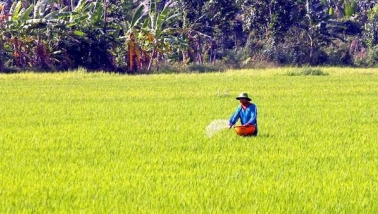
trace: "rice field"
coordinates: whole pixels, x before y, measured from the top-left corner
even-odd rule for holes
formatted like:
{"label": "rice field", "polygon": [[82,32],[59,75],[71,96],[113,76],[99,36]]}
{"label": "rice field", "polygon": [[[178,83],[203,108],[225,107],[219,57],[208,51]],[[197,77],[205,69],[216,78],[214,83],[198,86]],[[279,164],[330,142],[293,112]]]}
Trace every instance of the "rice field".
{"label": "rice field", "polygon": [[[81,71],[55,74],[29,73],[0,75],[0,213],[229,213],[378,213],[378,207],[378,69],[321,68],[328,76],[302,76],[290,75],[296,68],[272,69],[231,71],[220,73],[192,74],[168,74],[131,76]],[[246,91],[258,108],[259,135],[255,137],[238,137],[233,130],[221,127],[209,135],[209,123],[228,120],[239,103],[235,98],[239,93]]]}

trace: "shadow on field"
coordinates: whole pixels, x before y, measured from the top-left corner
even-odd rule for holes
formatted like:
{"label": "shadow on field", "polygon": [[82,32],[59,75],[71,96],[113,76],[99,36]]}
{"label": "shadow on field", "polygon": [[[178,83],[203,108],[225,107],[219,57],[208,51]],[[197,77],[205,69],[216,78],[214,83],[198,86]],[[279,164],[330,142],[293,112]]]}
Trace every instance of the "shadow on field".
{"label": "shadow on field", "polygon": [[257,136],[253,136],[251,137],[262,138],[268,138],[273,137],[273,135],[269,133],[261,133],[259,132]]}
{"label": "shadow on field", "polygon": [[262,133],[260,134],[259,132],[257,136],[247,135],[249,136],[240,136],[238,137],[245,138],[270,138],[274,136],[268,133]]}

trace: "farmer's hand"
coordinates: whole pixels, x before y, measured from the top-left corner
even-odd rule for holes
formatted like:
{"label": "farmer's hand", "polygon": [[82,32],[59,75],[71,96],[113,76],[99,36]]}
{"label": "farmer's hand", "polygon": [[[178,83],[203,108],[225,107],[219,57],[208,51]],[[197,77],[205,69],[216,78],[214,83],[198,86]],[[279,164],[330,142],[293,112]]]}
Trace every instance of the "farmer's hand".
{"label": "farmer's hand", "polygon": [[230,123],[228,128],[231,129],[233,125],[231,124]]}

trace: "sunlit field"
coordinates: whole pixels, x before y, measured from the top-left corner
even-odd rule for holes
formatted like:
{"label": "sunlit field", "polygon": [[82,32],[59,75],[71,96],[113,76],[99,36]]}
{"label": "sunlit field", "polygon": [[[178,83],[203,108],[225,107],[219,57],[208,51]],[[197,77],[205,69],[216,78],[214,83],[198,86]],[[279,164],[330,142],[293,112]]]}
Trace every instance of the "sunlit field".
{"label": "sunlit field", "polygon": [[[230,71],[222,73],[146,75],[134,76],[100,73],[72,72],[55,74],[35,73],[0,75],[0,213],[179,213],[378,213],[378,69],[320,68],[328,75],[314,76],[289,75],[295,68]],[[239,93],[246,91],[258,107],[259,136],[255,137],[241,137],[236,135],[234,130],[225,128],[209,136],[205,129],[212,121],[228,119],[239,104],[235,98]]]}

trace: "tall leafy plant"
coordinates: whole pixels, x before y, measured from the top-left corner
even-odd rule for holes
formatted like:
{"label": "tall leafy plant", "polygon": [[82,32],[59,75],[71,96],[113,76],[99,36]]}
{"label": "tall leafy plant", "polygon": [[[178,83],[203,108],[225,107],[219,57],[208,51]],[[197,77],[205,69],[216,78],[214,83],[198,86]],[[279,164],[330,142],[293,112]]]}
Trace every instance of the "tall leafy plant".
{"label": "tall leafy plant", "polygon": [[148,42],[151,41],[151,45],[150,60],[148,67],[148,71],[150,71],[152,67],[153,62],[156,61],[156,69],[159,70],[159,60],[162,54],[165,50],[170,48],[169,43],[165,43],[164,39],[171,34],[174,29],[166,26],[167,23],[179,15],[178,11],[174,9],[174,2],[168,2],[161,11],[158,10],[157,5],[157,0],[150,0],[149,2],[148,19],[146,19],[143,25],[143,30],[147,36],[146,38]]}
{"label": "tall leafy plant", "polygon": [[125,33],[124,40],[125,38],[125,45],[127,50],[126,57],[128,71],[132,73],[136,72],[141,69],[143,65],[142,61],[142,50],[140,46],[140,42],[137,36],[140,32],[140,31],[137,27],[144,16],[145,16],[144,11],[145,7],[142,3],[134,12],[131,21],[127,20],[122,24],[123,29]]}

